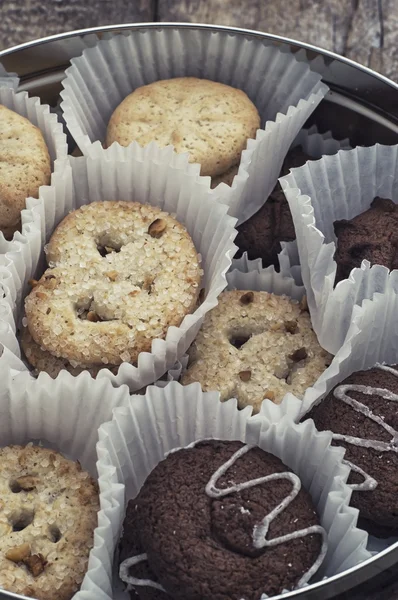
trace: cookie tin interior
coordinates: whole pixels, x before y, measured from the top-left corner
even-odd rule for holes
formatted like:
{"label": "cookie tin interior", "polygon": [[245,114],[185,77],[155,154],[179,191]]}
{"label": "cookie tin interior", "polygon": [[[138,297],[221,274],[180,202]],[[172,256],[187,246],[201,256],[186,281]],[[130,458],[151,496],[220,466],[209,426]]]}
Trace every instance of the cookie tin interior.
{"label": "cookie tin interior", "polygon": [[[130,24],[88,29],[59,35],[34,41],[0,52],[0,60],[7,71],[17,73],[20,78],[20,89],[28,91],[32,95],[40,96],[41,100],[55,107],[58,103],[62,78],[71,58],[80,54],[84,48],[95,43],[96,39],[109,32],[137,31],[152,28],[161,29],[170,27],[217,31],[222,29],[238,36],[261,38],[293,52],[304,50],[301,60],[315,61],[314,68],[322,74],[322,79],[331,88],[329,93],[310,118],[308,125],[316,124],[320,132],[331,131],[336,139],[349,138],[351,145],[371,145],[378,143],[390,145],[398,143],[398,84],[354,62],[327,51],[303,43],[273,35],[248,30],[204,25],[161,23],[147,24]],[[398,562],[398,542],[364,563],[326,580],[274,598],[315,600],[321,597],[325,600],[379,574]],[[17,594],[1,591],[0,598],[23,598]]]}

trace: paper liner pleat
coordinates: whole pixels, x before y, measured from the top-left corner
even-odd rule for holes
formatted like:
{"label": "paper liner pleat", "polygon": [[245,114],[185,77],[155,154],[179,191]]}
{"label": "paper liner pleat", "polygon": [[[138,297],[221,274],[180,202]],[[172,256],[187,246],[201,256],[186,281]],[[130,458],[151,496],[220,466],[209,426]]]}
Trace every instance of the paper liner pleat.
{"label": "paper liner pleat", "polygon": [[[248,141],[247,148],[243,151],[238,172],[231,187],[221,183],[213,193],[214,197],[228,204],[230,213],[241,221],[245,220],[258,210],[275,185],[286,152],[302,126],[321,101],[329,88],[320,81],[322,76],[311,70],[303,51],[294,55],[259,39],[251,39],[224,31],[219,32],[168,27],[108,36],[94,47],[84,50],[82,56],[72,60],[63,82],[62,107],[68,128],[82,152],[86,154],[104,141],[107,124],[114,110],[123,99],[136,88],[157,80],[185,76],[191,76],[218,81],[244,90],[255,104],[261,116],[261,129],[257,130],[256,138]],[[206,184],[210,186],[210,178],[206,177]]]}
{"label": "paper liner pleat", "polygon": [[[90,202],[114,199],[120,199],[152,204],[175,215],[186,226],[201,257],[201,265],[204,270],[202,285],[205,289],[205,299],[194,313],[186,316],[179,327],[169,327],[165,340],[153,340],[151,352],[139,354],[137,366],[123,363],[115,376],[107,369],[102,369],[96,378],[109,378],[115,386],[127,383],[132,391],[138,390],[160,378],[186,351],[196,336],[205,313],[216,305],[218,295],[227,286],[226,275],[237,247],[233,243],[236,233],[234,226],[236,220],[228,215],[226,205],[215,202],[206,185],[198,179],[196,167],[185,169],[186,159],[173,153],[170,149],[159,149],[154,144],[142,150],[136,143],[120,159],[120,150],[116,146],[106,153],[100,147],[95,156],[70,159],[70,163],[55,173],[52,186],[44,189],[37,205],[27,211],[30,221],[32,239],[16,247],[11,264],[5,265],[3,276],[0,268],[0,281],[4,294],[0,307],[11,306],[12,310],[0,325],[0,343],[11,351],[16,352],[16,330],[20,323],[23,312],[23,298],[29,290],[28,279],[40,277],[44,269],[43,246],[56,226],[70,211]],[[0,363],[8,361],[9,353],[2,353]],[[37,222],[35,212],[36,208],[40,209],[41,215]]]}
{"label": "paper liner pleat", "polygon": [[341,281],[334,287],[336,268],[334,257],[336,246],[333,225],[335,220],[350,219],[368,209],[374,197],[379,196],[398,202],[398,175],[397,146],[385,146],[378,144],[369,148],[360,147],[349,151],[339,151],[335,156],[324,156],[321,160],[309,163],[298,169],[293,169],[290,174],[280,180],[291,209],[296,231],[303,281],[307,291],[308,300],[315,330],[322,345],[334,354],[340,348],[350,326],[353,308],[377,293],[383,292],[390,281],[395,286],[396,276],[385,267],[371,264],[364,259],[360,267],[353,269],[348,279]]}
{"label": "paper liner pleat", "polygon": [[[251,417],[251,408],[238,411],[236,399],[221,403],[217,392],[203,393],[198,383],[184,387],[173,381],[162,389],[150,386],[145,396],[132,396],[130,404],[114,411],[112,421],[100,427],[98,449],[100,458],[98,468],[101,474],[102,462],[107,470],[112,463],[116,471],[118,481],[126,486],[126,502],[137,495],[148,475],[170,450],[183,447],[197,440],[209,438],[240,441],[257,445],[263,449],[276,455],[300,477],[304,486],[311,495],[322,524],[328,532],[328,552],[324,563],[316,578],[329,576],[341,571],[344,565],[355,565],[371,556],[366,550],[367,534],[356,528],[357,511],[349,507],[350,490],[346,484],[350,468],[341,463],[345,450],[330,446],[331,433],[317,431],[311,420],[297,426],[289,416],[276,419],[272,412],[263,416]],[[124,517],[125,505],[120,511]]]}

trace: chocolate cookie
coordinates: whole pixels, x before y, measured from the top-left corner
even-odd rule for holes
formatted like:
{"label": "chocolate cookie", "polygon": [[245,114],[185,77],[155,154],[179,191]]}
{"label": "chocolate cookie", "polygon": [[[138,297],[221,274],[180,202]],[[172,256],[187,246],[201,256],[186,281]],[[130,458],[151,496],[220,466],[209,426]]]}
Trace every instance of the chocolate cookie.
{"label": "chocolate cookie", "polygon": [[335,283],[347,278],[354,267],[360,267],[362,260],[366,259],[372,264],[383,265],[391,270],[398,268],[398,206],[392,200],[376,197],[371,204],[371,208],[350,220],[335,221],[334,229],[337,240],[336,251],[334,256],[337,266]]}
{"label": "chocolate cookie", "polygon": [[[274,595],[285,589],[292,589],[307,582],[320,566],[326,547],[326,534],[321,527],[309,494],[301,488],[300,479],[276,457],[256,447],[246,446],[240,442],[207,440],[172,453],[152,471],[135,500],[129,501],[121,544],[121,578],[136,589],[130,597],[151,600],[241,600],[259,600],[262,594]],[[276,517],[270,514],[285,499],[291,499]],[[256,478],[266,479],[259,483]]]}
{"label": "chocolate cookie", "polygon": [[[256,214],[238,227],[238,234],[235,242],[239,248],[238,257],[247,251],[249,259],[262,258],[263,268],[272,265],[279,271],[278,254],[281,252],[281,241],[291,242],[296,238],[294,226],[288,203],[279,183],[277,183],[269,198]],[[286,157],[279,176],[281,177],[288,174],[290,169],[300,167],[312,158],[304,152],[301,145],[289,151]]]}
{"label": "chocolate cookie", "polygon": [[353,489],[351,504],[360,510],[361,526],[380,538],[398,534],[398,413],[397,409],[398,393],[398,364],[393,367],[378,365],[369,370],[358,372],[350,376],[332,390],[322,402],[311,410],[305,418],[312,418],[318,430],[332,430],[334,434],[334,444],[346,448],[345,458],[353,469],[348,481]]}

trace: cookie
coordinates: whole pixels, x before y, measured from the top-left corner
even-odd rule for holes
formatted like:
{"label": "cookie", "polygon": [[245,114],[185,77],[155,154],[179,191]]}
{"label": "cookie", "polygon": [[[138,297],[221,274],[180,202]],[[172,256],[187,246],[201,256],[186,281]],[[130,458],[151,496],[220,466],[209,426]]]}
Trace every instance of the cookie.
{"label": "cookie", "polygon": [[135,363],[140,352],[151,352],[153,338],[165,338],[169,326],[179,326],[186,315],[195,309],[201,275],[198,256],[187,230],[171,216],[157,208],[132,202],[98,202],[84,206],[68,215],[55,230],[47,247],[48,268],[25,300],[26,322],[33,341],[56,358],[66,359],[73,367],[119,366],[123,362]]}
{"label": "cookie", "polygon": [[350,220],[334,221],[334,231],[337,238],[336,247],[334,258],[337,264],[335,283],[347,278],[354,267],[360,267],[362,260],[367,260],[372,264],[382,265],[391,270],[398,268],[398,206],[392,200],[376,197],[368,210]]}
{"label": "cookie", "polygon": [[[310,496],[302,487],[300,479],[275,456],[237,441],[206,440],[171,453],[154,469],[145,482],[137,498],[128,504],[121,544],[121,576],[127,581],[132,577],[149,579],[161,586],[168,594],[147,585],[134,585],[135,591],[141,599],[208,600],[258,600],[264,593],[270,596],[304,583],[320,565],[325,547],[325,533],[321,527]],[[270,517],[271,511],[289,496],[292,501],[274,518]],[[135,557],[138,566],[129,566]],[[277,539],[287,535],[283,543]],[[266,523],[267,516],[269,520],[269,535]],[[248,484],[246,489],[239,487],[244,483]]]}
{"label": "cookie", "polygon": [[346,449],[345,457],[352,469],[348,482],[352,487],[351,505],[359,509],[361,521],[359,525],[378,537],[388,537],[398,535],[398,496],[396,492],[398,485],[398,416],[397,412],[398,390],[398,364],[392,367],[378,365],[370,370],[357,372],[351,375],[333,389],[320,404],[314,407],[306,417],[314,420],[316,427],[320,430],[332,430],[334,443]]}
{"label": "cookie", "polygon": [[51,163],[49,153],[41,131],[25,118],[4,106],[0,104],[0,229],[7,239],[11,239],[14,233],[20,228],[21,212],[25,207],[25,201],[27,197],[38,197],[40,186],[49,184],[51,176]]}
{"label": "cookie", "polygon": [[26,446],[9,446],[0,449],[0,493],[1,497],[0,512],[0,587],[8,591],[43,600],[69,600],[79,589],[87,569],[89,553],[93,545],[94,530],[97,525],[99,506],[97,484],[81,469],[80,464],[66,459],[55,451],[30,444]]}
{"label": "cookie", "polygon": [[45,372],[51,377],[55,379],[63,369],[67,371],[72,375],[76,376],[86,370],[94,378],[98,375],[99,371],[104,368],[108,368],[112,373],[116,374],[118,367],[114,367],[107,365],[89,365],[84,367],[74,366],[65,358],[55,356],[48,351],[38,345],[33,339],[27,327],[24,327],[20,338],[22,350],[27,361],[34,369],[34,374],[37,375],[41,372]]}
{"label": "cookie", "polygon": [[277,296],[271,293],[234,290],[220,294],[218,306],[207,314],[202,327],[189,352],[190,362],[187,370],[180,381],[185,385],[198,381],[204,391],[219,390],[222,401],[237,397],[239,408],[250,405],[258,412],[262,402],[266,398],[277,404],[281,402],[286,393],[291,392],[300,398],[308,387],[314,384],[330,362],[331,356],[321,348],[312,329],[309,314],[295,301],[285,296]]}
{"label": "cookie", "polygon": [[218,176],[212,178],[211,183],[211,188],[213,189],[219,185],[220,183],[224,183],[229,186],[232,186],[233,180],[236,175],[238,172],[239,168],[239,164],[233,166],[224,173]]}
{"label": "cookie", "polygon": [[[278,182],[266,202],[252,217],[237,227],[238,233],[235,242],[239,249],[237,257],[241,256],[246,251],[250,260],[261,258],[264,268],[273,265],[279,272],[279,265],[278,254],[282,251],[281,242],[290,242],[296,239],[295,229],[288,202]],[[299,146],[289,151],[283,164],[279,177],[287,175],[292,168],[300,167],[312,158],[303,151],[303,147]]]}
{"label": "cookie", "polygon": [[161,147],[172,145],[177,153],[188,152],[190,162],[201,164],[201,175],[215,177],[224,173],[239,163],[242,150],[246,148],[247,140],[254,137],[260,125],[260,118],[256,108],[244,92],[226,85],[203,79],[187,77],[158,81],[139,88],[123,100],[112,115],[107,128],[106,143],[108,147],[115,141],[126,147],[135,141],[143,147],[154,141]]}

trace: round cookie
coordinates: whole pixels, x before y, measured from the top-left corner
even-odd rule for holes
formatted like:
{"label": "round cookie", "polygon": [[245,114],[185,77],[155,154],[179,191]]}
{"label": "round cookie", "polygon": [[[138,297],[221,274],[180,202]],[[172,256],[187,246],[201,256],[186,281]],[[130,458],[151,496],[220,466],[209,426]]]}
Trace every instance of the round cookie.
{"label": "round cookie", "polygon": [[135,363],[140,352],[151,351],[152,339],[165,337],[168,327],[180,325],[185,315],[196,308],[201,272],[195,247],[186,229],[171,216],[157,208],[132,202],[99,202],[83,206],[66,217],[56,229],[47,247],[47,259],[50,266],[25,300],[26,319],[30,334],[36,344],[56,357],[66,359],[74,367],[114,366],[126,362]]}
{"label": "round cookie", "polygon": [[260,118],[256,108],[243,91],[212,81],[190,77],[158,81],[139,88],[123,100],[112,115],[107,128],[106,143],[107,148],[115,141],[126,147],[135,141],[143,147],[154,141],[162,147],[173,145],[177,153],[189,152],[190,162],[201,164],[201,175],[214,177],[224,173],[232,167],[239,163],[241,152],[246,148],[247,140],[254,137],[260,125]]}
{"label": "round cookie", "polygon": [[344,279],[348,278],[353,268],[361,266],[362,260],[366,259],[372,264],[382,265],[391,270],[398,268],[398,206],[392,200],[376,197],[368,210],[350,220],[334,221],[334,230],[337,240],[334,258],[337,264],[335,284]]}
{"label": "round cookie", "polygon": [[354,487],[350,504],[360,510],[360,526],[378,537],[389,537],[398,534],[398,496],[396,492],[398,485],[398,415],[397,411],[398,393],[398,365],[391,367],[379,365],[371,369],[354,373],[333,389],[324,400],[310,411],[305,418],[312,418],[318,430],[332,430],[334,443],[346,449],[345,458],[353,469],[347,482]]}
{"label": "round cookie", "polygon": [[51,173],[51,163],[49,153],[41,131],[27,119],[0,104],[0,229],[8,240],[20,228],[21,212],[25,207],[25,201],[27,197],[38,197],[39,187],[50,183]]}
{"label": "round cookie", "polygon": [[72,366],[68,360],[64,358],[54,356],[48,351],[38,345],[33,339],[27,327],[24,326],[20,340],[22,349],[28,363],[34,368],[36,373],[45,372],[51,377],[55,379],[63,369],[76,376],[84,371],[86,371],[94,378],[98,375],[99,371],[104,368],[108,368],[112,373],[116,374],[118,367],[113,367],[109,365],[97,365],[81,367],[77,366]]}
{"label": "round cookie", "polygon": [[97,484],[81,469],[80,464],[66,459],[55,451],[29,444],[25,446],[10,446],[0,449],[0,493],[1,497],[0,514],[0,587],[9,591],[42,600],[69,600],[79,588],[87,569],[89,553],[92,546],[99,508]]}
{"label": "round cookie", "polygon": [[285,296],[277,296],[271,293],[234,290],[220,294],[218,306],[207,314],[202,327],[189,352],[190,363],[181,381],[185,385],[198,381],[204,391],[219,390],[222,401],[237,397],[239,408],[251,405],[257,412],[265,398],[279,404],[287,392],[291,392],[301,398],[306,389],[315,383],[330,362],[330,355],[320,347],[312,328],[309,313],[295,301]]}
{"label": "round cookie", "polygon": [[[271,596],[303,584],[320,565],[325,547],[325,533],[322,529],[310,496],[301,486],[300,480],[276,457],[256,447],[247,446],[237,441],[206,440],[171,453],[154,469],[145,482],[137,498],[129,503],[120,547],[121,575],[127,582],[130,577],[145,578],[158,582],[169,595],[148,585],[134,585],[138,598],[146,600],[165,600],[170,597],[176,600],[241,600],[259,600],[263,593]],[[271,518],[268,533],[262,526],[266,516],[287,497],[292,498],[291,502],[275,519]],[[145,554],[148,560],[137,560],[137,566],[129,567],[132,558]],[[298,487],[297,496],[292,497],[293,480]],[[272,475],[272,479],[259,482],[254,480]],[[246,489],[240,489],[239,484],[251,482]],[[290,536],[282,544],[275,538]]]}
{"label": "round cookie", "polygon": [[[246,251],[249,259],[261,258],[264,269],[272,264],[279,272],[279,264],[278,255],[281,251],[281,242],[290,242],[296,239],[295,229],[288,202],[278,182],[264,205],[249,219],[237,227],[238,233],[235,242],[239,249],[237,257],[241,256]],[[310,156],[303,151],[302,147],[298,146],[289,151],[285,159],[279,177],[287,175],[292,168],[300,167],[310,160]]]}

